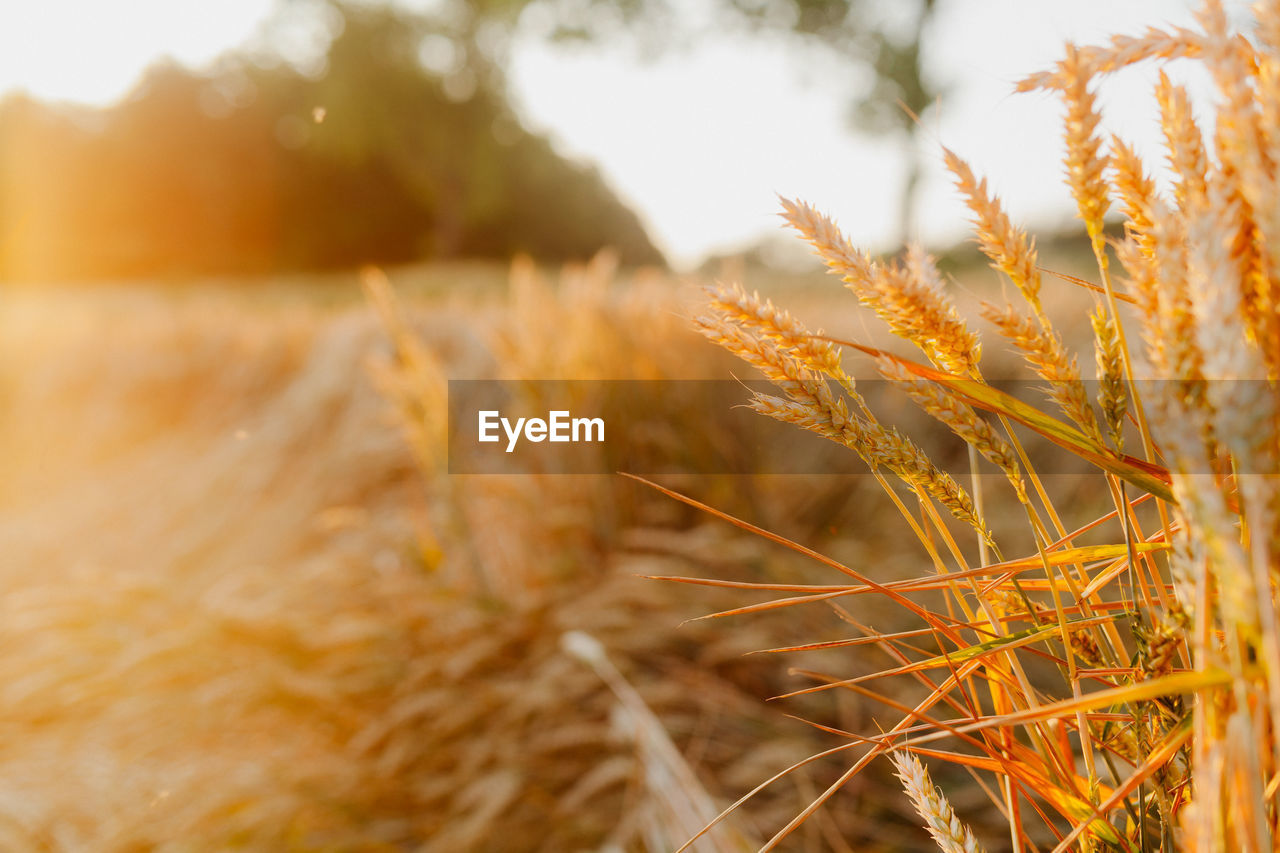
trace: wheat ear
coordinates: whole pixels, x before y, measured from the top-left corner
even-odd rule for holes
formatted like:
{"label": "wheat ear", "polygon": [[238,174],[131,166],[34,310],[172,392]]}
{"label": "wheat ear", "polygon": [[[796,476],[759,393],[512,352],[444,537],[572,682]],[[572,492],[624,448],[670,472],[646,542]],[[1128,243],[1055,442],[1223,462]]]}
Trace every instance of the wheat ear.
{"label": "wheat ear", "polygon": [[1095,357],[1099,383],[1098,402],[1104,417],[1113,446],[1122,451],[1124,442],[1123,431],[1125,417],[1128,409],[1128,396],[1126,392],[1122,357],[1115,318],[1110,315],[1103,306],[1098,306],[1091,316],[1091,322],[1095,335]]}
{"label": "wheat ear", "polygon": [[1103,175],[1105,161],[1100,152],[1101,142],[1097,130],[1100,119],[1093,94],[1089,90],[1088,85],[1092,77],[1092,69],[1081,59],[1079,49],[1068,43],[1062,69],[1066,83],[1062,90],[1067,110],[1065,119],[1066,167],[1067,181],[1077,205],[1077,209],[1097,253],[1101,244],[1105,216],[1109,207],[1109,200]]}
{"label": "wheat ear", "polygon": [[1006,274],[1039,316],[1043,314],[1039,298],[1041,280],[1034,241],[1028,238],[1024,230],[1013,225],[996,197],[989,192],[986,178],[978,180],[967,163],[950,150],[943,148],[945,162],[955,179],[955,185],[965,197],[966,203],[972,213],[977,240],[982,251],[989,258],[992,267]]}
{"label": "wheat ear", "polygon": [[[1141,36],[1116,35],[1112,37],[1109,45],[1078,48],[1078,63],[1088,69],[1092,75],[1107,74],[1148,59],[1169,59],[1200,56],[1204,49],[1204,39],[1199,33],[1180,27],[1167,30],[1151,27]],[[1070,84],[1070,75],[1065,72],[1063,62],[1059,62],[1054,70],[1029,75],[1017,83],[1015,89],[1020,92],[1062,89]]]}
{"label": "wheat ear", "polygon": [[916,756],[901,752],[891,752],[890,757],[894,765],[896,774],[903,784],[904,789],[942,853],[978,853],[983,850],[974,837],[969,827],[960,821],[945,796],[935,786],[927,770]]}
{"label": "wheat ear", "polygon": [[1049,383],[1048,394],[1071,419],[1089,436],[1098,439],[1102,437],[1074,356],[1069,356],[1056,333],[1039,325],[1009,305],[1002,308],[986,302],[982,307],[983,316],[997,327],[1002,335],[1012,342],[1038,374]]}
{"label": "wheat ear", "polygon": [[757,368],[786,394],[789,400],[758,394],[751,405],[758,411],[776,419],[793,423],[851,448],[874,470],[883,467],[917,490],[935,500],[951,513],[990,541],[991,535],[970,497],[951,476],[940,470],[920,447],[894,428],[882,426],[869,412],[863,399],[850,387],[845,388],[864,415],[852,413],[844,398],[838,395],[816,369],[752,328],[744,328],[734,323],[726,311],[713,309],[713,313],[695,318],[695,327],[709,339]]}
{"label": "wheat ear", "polygon": [[793,357],[829,376],[845,382],[852,382],[842,368],[840,350],[837,345],[821,337],[821,330],[812,333],[786,310],[778,308],[771,300],[763,299],[756,293],[747,294],[739,284],[721,284],[709,291],[711,308],[719,313],[725,320],[751,329],[763,337],[773,341]]}
{"label": "wheat ear", "polygon": [[1113,136],[1110,147],[1111,151],[1110,164],[1113,184],[1119,196],[1126,219],[1126,235],[1136,241],[1146,255],[1150,256],[1153,246],[1151,232],[1153,227],[1152,212],[1157,196],[1154,182],[1147,174],[1142,161],[1133,148],[1117,137]]}
{"label": "wheat ear", "polygon": [[906,264],[880,264],[872,261],[867,253],[854,248],[833,221],[806,203],[783,199],[783,217],[812,245],[832,273],[839,275],[850,290],[885,322],[894,333],[919,347],[934,364],[949,372],[964,375],[976,374],[981,356],[980,340],[968,327],[940,287],[940,278],[930,259],[919,249],[909,250]]}
{"label": "wheat ear", "polygon": [[904,390],[921,409],[946,426],[1005,474],[1021,502],[1026,503],[1028,499],[1014,449],[993,430],[990,424],[978,416],[972,407],[958,399],[937,384],[920,378],[911,373],[896,360],[884,357],[877,359],[877,367],[882,376]]}

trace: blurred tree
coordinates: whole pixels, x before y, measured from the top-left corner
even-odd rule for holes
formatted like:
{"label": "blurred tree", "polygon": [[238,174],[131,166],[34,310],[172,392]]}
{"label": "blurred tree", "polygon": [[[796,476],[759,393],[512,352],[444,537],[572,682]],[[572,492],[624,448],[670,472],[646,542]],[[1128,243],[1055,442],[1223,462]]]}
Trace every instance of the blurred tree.
{"label": "blurred tree", "polygon": [[[471,50],[441,33],[447,24],[430,16],[410,14],[387,4],[330,3],[342,19],[341,29],[328,46],[325,71],[308,80],[285,67],[270,75],[254,75],[255,84],[280,120],[306,134],[300,151],[322,169],[370,170],[395,180],[429,217],[418,252],[435,258],[462,255],[508,255],[517,250],[555,259],[590,255],[603,245],[614,245],[629,263],[662,262],[633,213],[620,203],[594,170],[562,159],[544,139],[523,129],[508,101],[500,69],[489,57],[440,59],[429,54],[443,44],[462,53]],[[324,122],[312,121],[316,107],[324,109]],[[530,205],[538,211],[535,217],[525,216]],[[467,39],[484,42],[478,31]]]}
{"label": "blurred tree", "polygon": [[293,62],[259,53],[227,56],[215,70],[201,75],[167,63],[152,68],[127,100],[108,110],[69,109],[11,96],[0,104],[0,274],[11,280],[181,277],[199,274],[321,269],[458,256],[508,257],[519,250],[553,261],[589,256],[605,246],[617,247],[625,263],[663,262],[633,213],[620,202],[594,171],[559,157],[546,140],[521,128],[496,74],[474,72],[466,79],[431,70],[422,62],[422,44],[433,33],[431,20],[387,6],[325,4],[338,21],[320,48],[319,63]]}
{"label": "blurred tree", "polygon": [[125,103],[106,111],[71,110],[13,97],[0,104],[0,274],[12,279],[118,277],[322,268],[460,255],[506,256],[520,250],[551,260],[588,255],[604,245],[616,245],[628,263],[661,262],[635,215],[621,204],[595,171],[560,158],[546,139],[524,130],[508,102],[504,70],[512,39],[520,32],[560,40],[626,38],[649,54],[690,44],[710,27],[734,26],[810,49],[823,44],[827,56],[862,68],[862,89],[850,95],[862,127],[903,134],[909,163],[902,210],[904,235],[910,232],[919,167],[910,114],[924,111],[936,93],[921,69],[920,42],[938,0],[706,0],[700,24],[671,0],[436,0],[416,14],[389,0],[282,0],[271,49],[231,55],[209,74],[196,74],[170,65],[155,68]]}

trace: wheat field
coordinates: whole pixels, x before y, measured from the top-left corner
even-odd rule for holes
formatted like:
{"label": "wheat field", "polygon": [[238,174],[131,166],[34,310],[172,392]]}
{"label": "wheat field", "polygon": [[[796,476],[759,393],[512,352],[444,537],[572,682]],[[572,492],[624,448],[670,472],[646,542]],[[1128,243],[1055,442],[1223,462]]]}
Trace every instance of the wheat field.
{"label": "wheat field", "polygon": [[[942,151],[989,268],[941,266],[919,246],[884,259],[855,246],[815,203],[783,200],[785,223],[842,282],[775,284],[761,297],[751,276],[690,281],[618,267],[609,254],[553,272],[528,262],[375,270],[292,280],[14,290],[0,307],[0,579],[0,848],[23,851],[266,850],[578,851],[759,850],[1267,851],[1280,841],[1280,618],[1277,614],[1280,327],[1276,192],[1280,159],[1280,3],[1258,2],[1249,32],[1235,32],[1217,0],[1205,0],[1195,29],[1152,30],[1096,46],[1066,46],[1060,63],[1020,85],[1062,100],[1066,186],[1078,208],[1083,253],[1049,258],[959,153]],[[699,442],[680,469],[658,477],[564,476],[533,467],[488,476],[449,474],[445,424],[448,379],[740,380],[744,363],[774,386],[742,397],[759,414],[831,441],[868,468],[861,476],[712,475],[699,454],[762,455],[714,416],[675,428],[654,410],[623,410],[627,421]],[[1171,180],[1106,129],[1095,95],[1110,75],[1139,62],[1199,61],[1219,88],[1208,108],[1163,74],[1155,88]],[[967,471],[933,458],[917,437],[928,429],[951,436]],[[914,413],[890,418],[869,401],[870,380],[889,386]],[[1036,392],[1025,399],[1001,389],[1012,376]]]}
{"label": "wheat field", "polygon": [[[720,376],[731,365],[691,331],[684,314],[697,289],[660,277],[616,272],[605,256],[591,266],[555,272],[470,265],[388,271],[395,298],[377,288],[369,301],[356,274],[312,280],[210,284],[179,291],[145,286],[12,292],[0,312],[0,459],[0,569],[6,589],[0,631],[0,848],[19,851],[252,850],[673,850],[729,803],[771,775],[829,745],[829,736],[783,716],[798,711],[835,727],[861,726],[865,709],[854,699],[774,707],[763,701],[795,686],[775,662],[746,653],[801,642],[810,635],[785,620],[742,620],[729,632],[691,618],[736,604],[734,593],[678,590],[640,577],[692,573],[747,558],[767,577],[801,579],[815,574],[630,481],[598,476],[589,489],[548,476],[447,477],[432,430],[439,421],[404,415],[436,411],[443,376]],[[676,480],[707,498],[846,549],[873,549],[850,525],[868,483],[741,478]],[[883,796],[888,768],[797,835],[792,850],[903,849],[921,842],[907,805]],[[818,763],[765,793],[704,849],[750,850],[833,780],[836,768]],[[420,363],[398,350],[395,335],[419,348]]]}

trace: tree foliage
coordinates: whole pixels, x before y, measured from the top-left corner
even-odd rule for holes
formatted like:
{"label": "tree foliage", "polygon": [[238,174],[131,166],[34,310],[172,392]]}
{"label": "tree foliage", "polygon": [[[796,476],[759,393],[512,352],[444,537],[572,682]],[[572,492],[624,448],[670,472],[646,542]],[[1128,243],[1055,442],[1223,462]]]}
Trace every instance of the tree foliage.
{"label": "tree foliage", "polygon": [[552,261],[585,256],[611,244],[631,263],[662,262],[635,216],[616,198],[593,169],[562,159],[546,139],[521,128],[496,77],[476,74],[468,87],[423,67],[418,47],[431,31],[430,20],[380,6],[336,5],[343,27],[328,46],[321,73],[309,73],[280,60],[244,54],[228,57],[212,73],[198,74],[170,64],[154,67],[127,100],[105,111],[75,110],[12,96],[0,104],[0,268],[7,279],[84,279],[304,270],[455,256],[505,257],[523,251]]}
{"label": "tree foliage", "polygon": [[[861,69],[850,92],[851,114],[864,130],[912,134],[913,120],[937,95],[921,69],[920,38],[938,0],[904,0],[892,6],[870,0],[707,0],[700,24],[675,0],[443,0],[414,15],[384,0],[282,0],[279,19],[311,17],[331,24],[321,62],[299,64],[269,53],[240,52],[203,74],[164,64],[153,69],[125,102],[104,111],[73,110],[13,96],[0,103],[0,274],[9,279],[178,276],[333,268],[356,264],[460,256],[505,257],[521,250],[552,261],[591,254],[603,245],[616,246],[629,263],[662,261],[642,227],[593,170],[559,157],[547,139],[523,129],[508,100],[504,69],[513,37],[529,32],[555,39],[627,40],[649,53],[679,49],[706,34],[706,27],[733,28],[789,43]],[[903,231],[909,231],[918,161],[911,155],[904,196]],[[890,7],[897,17],[873,16]]]}

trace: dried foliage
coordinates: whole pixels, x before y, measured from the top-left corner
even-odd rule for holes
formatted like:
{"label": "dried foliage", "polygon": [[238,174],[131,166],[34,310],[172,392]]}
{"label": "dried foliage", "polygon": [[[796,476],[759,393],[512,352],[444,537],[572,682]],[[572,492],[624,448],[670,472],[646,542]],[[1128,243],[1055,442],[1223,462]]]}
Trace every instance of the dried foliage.
{"label": "dried foliage", "polygon": [[[1024,304],[987,305],[982,313],[1024,357],[1066,419],[1015,398],[983,379],[977,343],[915,251],[904,262],[876,260],[850,244],[833,222],[805,202],[784,201],[784,216],[891,330],[926,353],[928,365],[848,341],[922,408],[998,468],[1013,486],[964,505],[1025,516],[1034,547],[1011,556],[979,516],[960,513],[926,475],[928,458],[891,466],[907,437],[877,421],[828,349],[810,351],[793,325],[784,340],[749,319],[778,309],[735,291],[735,308],[714,299],[697,323],[715,341],[763,370],[784,396],[757,394],[753,407],[851,446],[873,467],[905,482],[912,503],[885,477],[880,481],[917,540],[921,569],[909,582],[879,583],[874,568],[856,570],[736,519],[729,519],[854,578],[809,591],[771,587],[786,596],[751,609],[779,609],[861,595],[884,595],[918,622],[913,630],[884,634],[866,626],[843,646],[877,645],[891,665],[872,676],[800,671],[817,684],[789,695],[848,690],[880,701],[895,714],[875,731],[842,732],[846,772],[761,848],[772,850],[878,756],[887,753],[941,850],[972,850],[977,844],[919,760],[963,766],[1008,821],[1004,845],[1014,850],[1210,851],[1275,849],[1280,842],[1280,345],[1277,116],[1280,112],[1280,4],[1256,4],[1256,42],[1230,31],[1219,0],[1205,0],[1196,30],[1151,31],[1097,48],[1069,45],[1059,66],[1020,85],[1057,91],[1064,98],[1067,181],[1098,264],[1093,328],[1100,420],[1078,367],[1044,307],[1034,242],[1010,222],[984,182],[950,150],[945,158],[973,214],[979,247],[1018,289]],[[1220,92],[1211,146],[1203,140],[1186,93],[1162,74],[1156,92],[1176,186],[1163,193],[1134,149],[1112,137],[1106,154],[1092,86],[1100,76],[1137,62],[1187,57],[1206,64]],[[1110,500],[1113,511],[1091,518],[1056,499],[1021,447],[1031,433],[1095,467],[1097,495]],[[1114,196],[1127,219],[1123,236],[1109,245],[1102,226]],[[952,532],[940,505],[978,530],[973,546]],[[910,704],[895,698],[904,679],[922,690]],[[1110,248],[1124,265],[1124,280],[1112,280]]]}

